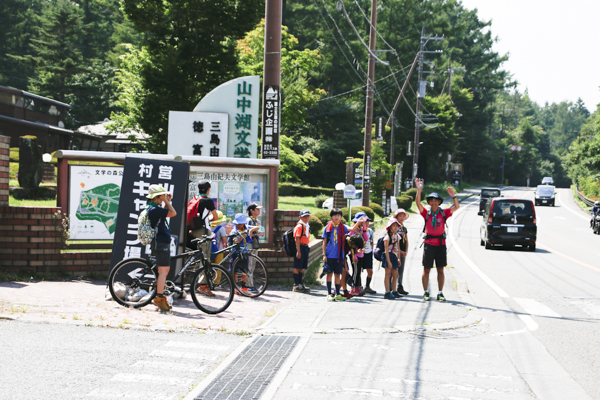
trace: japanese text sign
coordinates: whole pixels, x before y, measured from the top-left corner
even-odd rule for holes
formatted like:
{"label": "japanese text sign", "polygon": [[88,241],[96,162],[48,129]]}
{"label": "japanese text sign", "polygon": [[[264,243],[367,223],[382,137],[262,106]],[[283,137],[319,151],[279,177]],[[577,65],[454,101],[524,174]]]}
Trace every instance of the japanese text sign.
{"label": "japanese text sign", "polygon": [[261,144],[262,148],[262,159],[279,159],[280,149],[280,108],[281,100],[279,86],[266,86],[264,89],[262,121],[262,140]]}
{"label": "japanese text sign", "polygon": [[169,111],[169,117],[168,140],[168,153],[172,155],[195,155],[211,157],[226,157],[228,145],[228,123],[229,119],[227,114],[221,113],[189,112]]}

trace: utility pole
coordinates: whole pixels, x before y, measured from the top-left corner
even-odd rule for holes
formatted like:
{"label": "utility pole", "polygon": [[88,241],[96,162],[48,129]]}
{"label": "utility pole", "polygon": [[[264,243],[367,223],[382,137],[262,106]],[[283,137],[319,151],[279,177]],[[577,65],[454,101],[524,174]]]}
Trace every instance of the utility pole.
{"label": "utility pole", "polygon": [[369,48],[368,75],[366,94],[365,128],[363,167],[362,200],[362,205],[368,207],[370,202],[371,159],[372,122],[373,108],[374,86],[375,52],[376,42],[377,8],[377,0],[372,0]]}
{"label": "utility pole", "polygon": [[418,56],[419,69],[418,72],[418,86],[415,124],[414,150],[413,163],[413,174],[411,182],[414,188],[414,182],[417,176],[418,170],[419,142],[420,127],[422,123],[421,114],[421,102],[423,97],[425,97],[427,81],[423,81],[423,66],[424,62],[423,58],[425,53],[441,53],[441,50],[435,51],[428,51],[424,50],[425,44],[430,40],[444,40],[444,37],[425,37],[425,26],[423,23],[420,45],[420,50]]}

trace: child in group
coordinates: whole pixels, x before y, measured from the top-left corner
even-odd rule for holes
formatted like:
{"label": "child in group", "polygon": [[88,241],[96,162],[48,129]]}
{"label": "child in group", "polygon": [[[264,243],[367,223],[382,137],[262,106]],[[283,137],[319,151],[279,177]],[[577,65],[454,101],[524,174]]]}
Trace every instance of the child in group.
{"label": "child in group", "polygon": [[[162,186],[154,184],[149,186],[149,193],[146,197],[150,200],[147,205],[148,209],[147,213],[152,227],[157,229],[156,235],[151,245],[152,253],[156,258],[158,266],[157,294],[153,302],[160,310],[167,311],[172,308],[163,294],[166,281],[170,268],[170,254],[171,237],[168,225],[166,219],[178,215],[171,204],[172,194],[167,192]],[[161,204],[165,205],[164,209]]]}
{"label": "child in group", "polygon": [[[230,233],[230,244],[236,243],[245,239],[246,243],[245,246],[248,251],[248,244],[252,243],[252,234],[261,228],[258,226],[248,227],[246,222],[247,222],[245,215],[241,213],[237,213],[233,221],[234,225]],[[254,292],[255,290],[252,286],[248,287],[248,277],[246,274],[242,274],[241,278],[242,284],[242,291],[249,292],[247,291]],[[237,282],[239,274],[238,271],[231,271],[234,275],[234,278]],[[240,237],[232,235],[238,232],[244,234]],[[231,264],[237,259],[237,256],[232,257]]]}
{"label": "child in group", "polygon": [[399,258],[399,244],[400,240],[398,232],[399,224],[395,218],[390,218],[386,227],[387,232],[383,238],[384,248],[384,256],[382,262],[382,266],[385,271],[384,283],[385,289],[384,299],[393,300],[402,296],[396,291],[392,291],[396,284],[398,278]]}
{"label": "child in group", "polygon": [[[259,230],[253,231],[252,235],[251,233],[252,242],[249,247],[249,253],[258,257],[258,253],[260,245],[259,242],[260,238],[266,234],[260,231],[260,222],[258,218],[263,207],[256,203],[251,203],[246,210],[248,215],[247,222],[248,227],[259,227]],[[255,269],[256,259],[252,257],[248,259],[248,271],[250,272],[251,278]],[[250,280],[250,286],[253,286],[253,282]]]}
{"label": "child in group", "polygon": [[[367,293],[373,294],[377,293],[369,288],[373,272],[372,266],[373,254],[373,230],[369,228],[369,219],[365,213],[360,212],[355,215],[353,222],[357,223],[356,231],[362,235],[364,243],[364,250],[356,253],[357,261],[354,265],[352,278],[353,278],[355,287],[350,294],[357,296],[362,296]],[[363,269],[366,269],[368,274],[366,287],[363,291],[361,288],[362,284],[361,275]]]}
{"label": "child in group", "polygon": [[[188,220],[191,220],[191,225],[187,227],[190,234],[195,238],[199,238],[206,235],[211,235],[212,231],[209,216],[212,216],[212,220],[216,220],[218,217],[214,202],[209,196],[211,188],[211,183],[207,180],[201,180],[198,184],[198,195],[191,199],[188,203],[188,209],[191,208]],[[211,245],[210,240],[200,245],[204,256],[210,259],[211,249]],[[195,207],[190,207],[194,202],[197,203]]]}
{"label": "child in group", "polygon": [[308,267],[309,249],[308,245],[310,240],[310,226],[309,228],[310,212],[308,209],[301,210],[299,215],[300,219],[294,229],[293,234],[295,240],[296,254],[294,261],[293,277],[294,281],[293,291],[305,293],[311,290],[305,286],[302,281],[304,272]]}
{"label": "child in group", "polygon": [[[354,238],[352,244],[346,240],[346,235],[352,230],[356,230],[356,224],[352,229],[341,223],[342,213],[339,208],[333,208],[330,213],[331,220],[324,229],[323,236],[323,264],[327,265],[328,271],[326,280],[328,295],[327,299],[330,301],[339,300],[345,300],[351,296],[346,290],[345,295],[340,294],[341,284],[341,277],[345,267],[345,257],[353,246],[361,248],[365,245],[360,242],[360,247]],[[332,276],[335,275],[335,293],[332,289]],[[362,238],[360,235],[360,241],[362,242]],[[347,244],[348,250],[345,249]]]}
{"label": "child in group", "polygon": [[399,208],[395,213],[395,217],[399,224],[398,232],[400,237],[400,241],[399,245],[400,255],[398,277],[398,281],[397,292],[401,295],[406,295],[410,294],[403,288],[403,276],[408,248],[408,240],[407,229],[403,223],[410,217],[403,208]]}

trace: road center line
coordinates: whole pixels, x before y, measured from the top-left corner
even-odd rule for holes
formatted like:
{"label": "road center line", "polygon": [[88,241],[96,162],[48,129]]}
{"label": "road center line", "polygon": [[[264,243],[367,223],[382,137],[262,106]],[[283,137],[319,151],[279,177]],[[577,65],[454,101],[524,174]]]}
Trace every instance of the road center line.
{"label": "road center line", "polygon": [[562,257],[568,260],[587,268],[593,270],[597,272],[600,272],[600,268],[591,265],[576,259],[570,256],[558,251],[538,242],[537,241],[537,246],[547,251]]}

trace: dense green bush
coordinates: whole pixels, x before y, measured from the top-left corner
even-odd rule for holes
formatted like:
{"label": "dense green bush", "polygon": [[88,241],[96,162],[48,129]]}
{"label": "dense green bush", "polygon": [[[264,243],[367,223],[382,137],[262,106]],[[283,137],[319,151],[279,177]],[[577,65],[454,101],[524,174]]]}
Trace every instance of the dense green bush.
{"label": "dense green bush", "polygon": [[399,197],[396,197],[397,204],[399,208],[403,208],[406,210],[410,209],[414,200],[412,197],[408,196],[403,196]]}
{"label": "dense green bush", "polygon": [[[324,226],[331,220],[330,215],[331,210],[323,210],[321,211],[315,212],[315,213],[311,215],[317,218],[322,222],[323,226]],[[345,218],[343,216],[342,218],[342,223],[346,224],[347,223]],[[347,215],[347,209],[346,211],[346,217]]]}
{"label": "dense green bush", "polygon": [[293,192],[293,187],[291,183],[279,183],[279,196],[291,196]]}
{"label": "dense green bush", "polygon": [[303,185],[284,182],[285,183],[279,183],[279,195],[282,196],[312,197],[315,197],[321,194],[325,195],[332,198],[334,189],[325,188],[319,187],[315,187],[303,186]]}
{"label": "dense green bush", "polygon": [[414,201],[416,197],[417,190],[416,188],[412,188],[410,189],[404,193],[402,194],[411,197],[413,201]]}
{"label": "dense green bush", "polygon": [[319,233],[323,228],[323,224],[320,219],[315,216],[316,215],[311,215],[309,222],[310,231],[315,237],[319,237]]}
{"label": "dense green bush", "polygon": [[591,176],[585,177],[579,177],[578,181],[578,185],[577,189],[581,192],[587,197],[593,200],[598,200],[600,197],[600,186],[598,180]]}
{"label": "dense green bush", "polygon": [[[366,214],[369,218],[369,219],[373,220],[375,214],[373,210],[369,207],[359,206],[361,207],[352,207],[351,210],[352,215],[349,221],[353,221],[352,220],[357,213],[362,212]],[[348,217],[348,213],[349,211],[347,207],[341,209],[341,210],[345,219]]]}
{"label": "dense green bush", "polygon": [[374,212],[376,214],[380,217],[384,217],[384,211],[381,205],[380,205],[376,203],[370,203],[369,206]]}
{"label": "dense green bush", "polygon": [[322,208],[323,204],[326,199],[331,197],[325,194],[318,194],[314,199],[314,203],[317,208]]}

